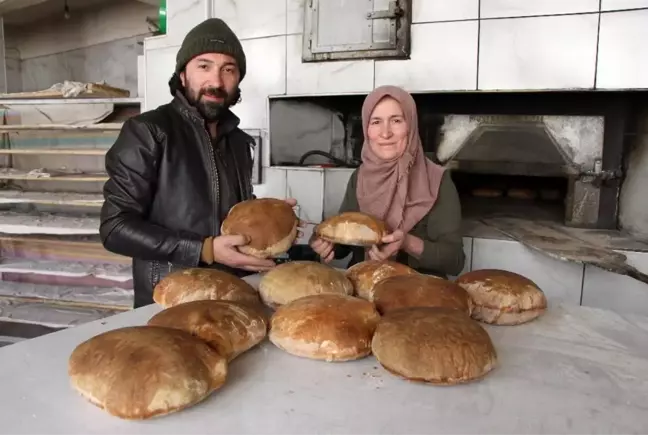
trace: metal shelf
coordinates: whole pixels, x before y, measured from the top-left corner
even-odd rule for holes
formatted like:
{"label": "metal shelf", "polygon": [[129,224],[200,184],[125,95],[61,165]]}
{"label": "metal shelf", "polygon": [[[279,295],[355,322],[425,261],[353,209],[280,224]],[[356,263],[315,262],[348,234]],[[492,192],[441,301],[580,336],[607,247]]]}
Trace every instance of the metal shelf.
{"label": "metal shelf", "polygon": [[29,125],[25,124],[19,125],[0,125],[0,133],[18,132],[27,131],[117,131],[121,130],[123,123],[97,123],[99,124],[79,125],[57,124],[43,124]]}
{"label": "metal shelf", "polygon": [[107,104],[124,105],[143,104],[143,98],[136,97],[122,98],[81,98],[40,98],[32,99],[28,98],[8,99],[0,99],[0,105],[41,105],[64,104]]}
{"label": "metal shelf", "polygon": [[55,148],[19,148],[1,149],[0,147],[0,155],[70,155],[93,156],[102,156],[106,154],[108,150],[107,148],[80,148],[76,149],[64,148],[59,149]]}

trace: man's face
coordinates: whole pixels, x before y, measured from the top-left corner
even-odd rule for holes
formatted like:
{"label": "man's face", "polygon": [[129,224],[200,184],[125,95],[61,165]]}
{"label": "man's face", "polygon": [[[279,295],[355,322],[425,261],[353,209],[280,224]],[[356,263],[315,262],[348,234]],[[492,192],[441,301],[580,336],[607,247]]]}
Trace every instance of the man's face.
{"label": "man's face", "polygon": [[193,58],[186,66],[184,71],[180,74],[182,84],[185,89],[185,95],[190,103],[195,106],[207,121],[215,121],[229,107],[236,103],[238,96],[238,87],[240,79],[240,73],[234,58],[228,55],[217,53],[206,53]]}

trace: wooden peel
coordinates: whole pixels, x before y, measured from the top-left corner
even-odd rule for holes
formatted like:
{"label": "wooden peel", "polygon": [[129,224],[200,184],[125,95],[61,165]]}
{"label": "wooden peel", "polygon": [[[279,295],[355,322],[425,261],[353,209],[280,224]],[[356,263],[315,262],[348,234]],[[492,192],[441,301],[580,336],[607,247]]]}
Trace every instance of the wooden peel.
{"label": "wooden peel", "polygon": [[483,218],[481,222],[520,242],[530,248],[562,261],[569,261],[584,264],[589,264],[614,273],[628,276],[648,285],[648,275],[638,270],[626,262],[627,258],[625,255],[612,250],[577,238],[557,228],[550,223],[545,223],[514,218],[503,217]]}

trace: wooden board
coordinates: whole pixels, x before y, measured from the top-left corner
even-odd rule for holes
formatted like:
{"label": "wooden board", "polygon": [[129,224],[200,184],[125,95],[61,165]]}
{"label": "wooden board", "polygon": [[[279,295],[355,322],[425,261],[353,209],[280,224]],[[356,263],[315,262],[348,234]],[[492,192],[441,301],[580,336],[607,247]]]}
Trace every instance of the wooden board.
{"label": "wooden board", "polygon": [[626,275],[644,283],[648,284],[648,275],[641,272],[627,263],[625,255],[587,241],[579,239],[560,229],[558,225],[551,222],[533,221],[516,218],[499,217],[481,219],[483,223],[492,227],[530,248],[543,253],[559,260],[593,265],[611,272]]}
{"label": "wooden board", "polygon": [[17,191],[19,190],[0,190],[0,204],[23,204],[60,205],[90,207],[102,207],[104,200],[103,195],[99,194],[83,194],[69,193],[47,192]]}
{"label": "wooden board", "polygon": [[85,174],[81,173],[77,174],[72,174],[51,172],[45,173],[48,175],[43,177],[43,174],[35,175],[25,172],[15,170],[11,171],[3,171],[0,168],[0,180],[17,180],[40,181],[46,182],[46,181],[69,182],[105,182],[108,180],[108,176],[103,174]]}
{"label": "wooden board", "polygon": [[[120,88],[113,87],[109,85],[101,83],[85,83],[85,90],[76,98],[91,97],[97,98],[104,97],[126,98],[130,96],[130,91]],[[45,89],[43,90],[27,92],[6,93],[0,94],[0,98],[15,99],[50,98],[62,98],[62,94],[60,91],[52,89]]]}

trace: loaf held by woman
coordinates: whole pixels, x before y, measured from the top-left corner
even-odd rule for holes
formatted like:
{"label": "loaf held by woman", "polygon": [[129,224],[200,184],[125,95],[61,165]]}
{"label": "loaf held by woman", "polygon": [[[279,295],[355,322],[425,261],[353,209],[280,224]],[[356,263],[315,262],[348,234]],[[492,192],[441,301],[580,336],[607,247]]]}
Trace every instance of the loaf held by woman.
{"label": "loaf held by woman", "polygon": [[386,222],[389,232],[382,239],[381,243],[368,249],[333,243],[323,240],[315,234],[309,244],[324,262],[344,258],[352,252],[351,266],[366,259],[383,261],[389,259],[405,264],[422,273],[443,277],[458,275],[464,267],[465,257],[460,229],[461,221],[461,209],[458,194],[449,172],[429,159],[424,152],[417,125],[418,119],[416,105],[411,95],[399,87],[383,86],[376,89],[366,97],[362,109],[362,121],[365,138],[362,150],[362,164],[351,176],[339,213],[359,211]]}

